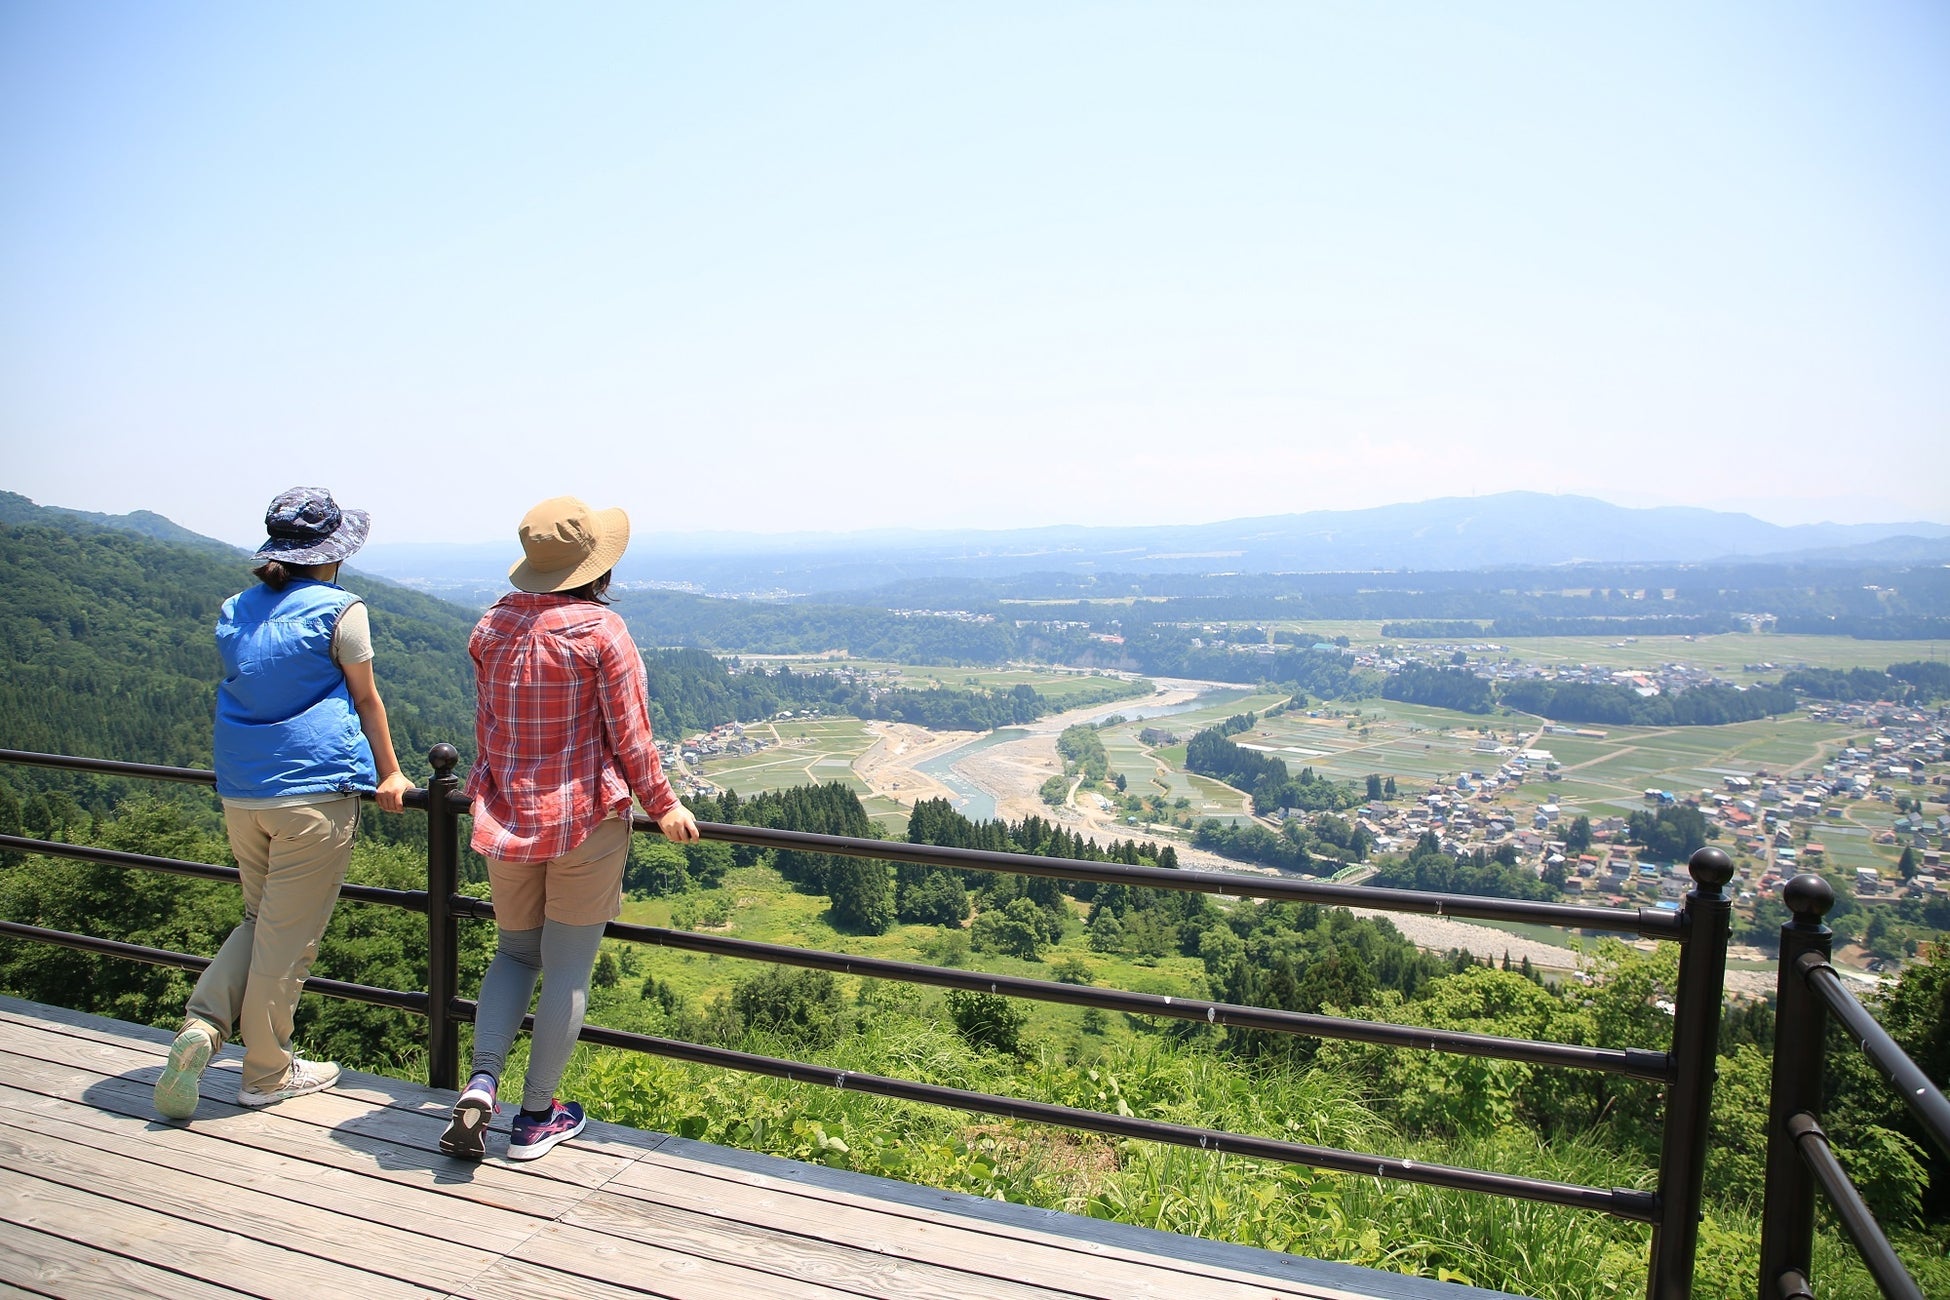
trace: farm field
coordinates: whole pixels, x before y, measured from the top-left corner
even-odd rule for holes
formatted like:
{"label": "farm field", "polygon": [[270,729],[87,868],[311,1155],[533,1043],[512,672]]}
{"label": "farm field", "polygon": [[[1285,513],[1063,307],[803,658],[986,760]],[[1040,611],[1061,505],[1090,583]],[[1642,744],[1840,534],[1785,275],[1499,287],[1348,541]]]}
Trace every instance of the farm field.
{"label": "farm field", "polygon": [[[1214,703],[1164,717],[1134,720],[1104,728],[1101,734],[1113,775],[1125,775],[1129,791],[1142,795],[1160,794],[1169,805],[1184,797],[1192,814],[1224,821],[1237,821],[1249,815],[1243,794],[1219,782],[1183,770],[1183,741],[1198,731],[1239,713],[1258,712],[1283,702],[1283,694],[1250,694],[1225,692]],[[1137,733],[1150,727],[1177,737],[1179,744],[1154,749],[1139,742]]]}
{"label": "farm field", "polygon": [[1724,777],[1756,772],[1813,771],[1862,730],[1858,727],[1791,716],[1710,727],[1672,728],[1607,728],[1604,740],[1560,735],[1543,736],[1537,746],[1549,750],[1560,764],[1562,780],[1554,784],[1558,803],[1588,812],[1622,814],[1641,807],[1645,788],[1663,789],[1679,796],[1705,789],[1722,792]]}
{"label": "farm field", "polygon": [[[1501,654],[1484,657],[1512,659],[1550,668],[1581,664],[1623,669],[1684,662],[1742,684],[1760,680],[1777,681],[1782,668],[1885,668],[1894,663],[1940,659],[1950,652],[1950,643],[1929,640],[1889,641],[1861,640],[1848,637],[1765,633],[1727,633],[1694,638],[1682,636],[1597,636],[1502,638],[1484,634],[1478,640],[1504,647]],[[1329,639],[1345,635],[1356,649],[1385,644],[1434,646],[1448,641],[1383,637],[1379,620],[1289,620],[1273,625],[1283,630],[1305,632]],[[1747,672],[1746,664],[1772,663],[1776,668],[1763,672]]]}
{"label": "farm field", "polygon": [[746,735],[773,741],[773,745],[751,755],[713,757],[691,766],[693,772],[712,783],[746,796],[803,785],[838,781],[850,787],[861,799],[869,815],[882,822],[896,822],[904,828],[906,812],[896,804],[873,793],[854,771],[854,763],[876,740],[861,720],[851,718],[824,718],[747,724]]}
{"label": "farm field", "polygon": [[[1124,775],[1130,792],[1145,796],[1159,795],[1170,805],[1180,798],[1188,800],[1186,811],[1220,820],[1236,820],[1246,815],[1243,794],[1214,780],[1185,771],[1182,766],[1183,747],[1165,751],[1150,750],[1136,739],[1137,725],[1119,726],[1106,730],[1103,736],[1112,775]],[[1175,752],[1178,761],[1171,761],[1170,754]]]}
{"label": "farm field", "polygon": [[1507,744],[1511,729],[1529,720],[1477,716],[1405,702],[1371,699],[1263,718],[1254,731],[1232,738],[1285,761],[1292,770],[1310,766],[1319,774],[1336,780],[1358,782],[1370,773],[1392,775],[1406,784],[1429,782],[1480,766],[1493,757],[1476,751],[1483,727],[1499,730]]}
{"label": "farm field", "polygon": [[[1787,667],[1842,669],[1857,667],[1883,669],[1894,663],[1940,658],[1950,647],[1933,641],[1870,641],[1834,636],[1729,633],[1692,639],[1684,637],[1643,637],[1621,644],[1624,639],[1598,637],[1497,639],[1507,656],[1547,667],[1582,663],[1616,668],[1685,662],[1742,684],[1761,680],[1778,681],[1780,670]],[[1746,664],[1773,663],[1776,669],[1763,672],[1747,671]]]}

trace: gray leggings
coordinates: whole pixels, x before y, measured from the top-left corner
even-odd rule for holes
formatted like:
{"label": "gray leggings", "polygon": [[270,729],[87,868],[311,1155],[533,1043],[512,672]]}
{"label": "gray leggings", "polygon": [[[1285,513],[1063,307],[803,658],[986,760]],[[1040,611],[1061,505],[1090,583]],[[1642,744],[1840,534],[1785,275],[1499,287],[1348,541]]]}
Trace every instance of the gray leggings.
{"label": "gray leggings", "polygon": [[531,1053],[522,1093],[522,1108],[533,1111],[549,1107],[583,1024],[591,973],[605,924],[574,926],[548,920],[540,928],[516,931],[501,929],[496,953],[483,980],[478,1006],[471,1069],[501,1079],[505,1060],[540,978],[544,982],[531,1036]]}

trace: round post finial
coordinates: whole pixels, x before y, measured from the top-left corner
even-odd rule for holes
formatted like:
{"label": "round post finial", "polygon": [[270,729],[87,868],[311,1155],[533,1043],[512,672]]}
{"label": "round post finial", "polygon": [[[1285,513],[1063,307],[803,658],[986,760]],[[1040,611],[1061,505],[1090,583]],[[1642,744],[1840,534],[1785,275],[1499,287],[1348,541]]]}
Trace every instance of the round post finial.
{"label": "round post finial", "polygon": [[451,775],[459,760],[459,751],[452,743],[442,742],[435,745],[428,753],[428,759],[437,777],[446,777]]}
{"label": "round post finial", "polygon": [[1709,891],[1716,892],[1723,888],[1733,877],[1734,865],[1729,855],[1722,850],[1714,847],[1703,847],[1692,854],[1688,863],[1688,870],[1696,884]]}
{"label": "round post finial", "polygon": [[1819,875],[1808,873],[1798,875],[1787,882],[1783,890],[1783,901],[1793,915],[1796,926],[1819,927],[1825,914],[1833,906],[1835,895],[1833,888]]}

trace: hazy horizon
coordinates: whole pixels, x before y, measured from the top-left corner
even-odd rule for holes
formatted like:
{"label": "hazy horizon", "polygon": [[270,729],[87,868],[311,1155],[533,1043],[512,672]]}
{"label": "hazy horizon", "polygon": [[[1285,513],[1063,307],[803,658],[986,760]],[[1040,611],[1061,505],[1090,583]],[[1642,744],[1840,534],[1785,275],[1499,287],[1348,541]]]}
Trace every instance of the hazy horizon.
{"label": "hazy horizon", "polygon": [[[1164,527],[1196,528],[1286,518],[1319,513],[1354,513],[1329,509],[1325,511],[1294,511],[1279,515],[1227,517],[1170,524],[1030,524],[1001,528],[946,525],[814,530],[692,529],[679,531],[648,529],[633,521],[633,537],[667,540],[687,537],[701,540],[836,539],[882,535],[907,536],[994,534],[1064,530],[1118,530]],[[514,551],[513,526],[503,534],[404,540],[386,540],[376,527],[369,543],[384,547],[467,547],[494,546]],[[1863,520],[1847,523],[1831,520],[1810,521],[1812,526],[1891,527],[1911,524],[1950,529],[1950,520],[1916,519]],[[1397,508],[1410,509],[1440,502],[1496,498],[1508,493],[1485,493],[1467,497],[1439,497],[1387,503],[1361,510]],[[1629,507],[1580,494],[1543,494],[1566,499],[1590,499],[1627,509],[1701,509],[1733,515],[1745,515],[1779,527],[1795,527],[1743,511],[1714,511],[1712,507]],[[205,534],[201,535],[251,550],[263,541],[261,529],[248,526],[227,535]],[[134,511],[110,511],[66,502],[35,501],[36,506],[111,515],[126,515]],[[134,510],[147,510],[183,527],[190,527],[167,510],[142,505]],[[344,504],[359,508],[359,502],[347,500]],[[1,483],[0,490],[13,490]]]}

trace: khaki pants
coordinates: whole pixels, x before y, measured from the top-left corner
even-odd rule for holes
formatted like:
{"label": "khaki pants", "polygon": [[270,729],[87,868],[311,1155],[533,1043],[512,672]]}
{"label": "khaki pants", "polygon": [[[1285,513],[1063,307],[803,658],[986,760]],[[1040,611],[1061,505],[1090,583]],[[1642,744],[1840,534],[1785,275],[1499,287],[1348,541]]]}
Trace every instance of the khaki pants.
{"label": "khaki pants", "polygon": [[572,926],[602,924],[620,917],[622,904],[622,882],[631,843],[631,821],[626,817],[609,817],[600,822],[583,841],[556,858],[534,863],[510,863],[486,858],[497,927],[504,930],[540,929],[545,919]]}
{"label": "khaki pants", "polygon": [[243,1088],[269,1092],[283,1086],[292,1059],[291,1040],[296,1003],[347,870],[361,805],[356,795],[321,803],[267,810],[225,809],[226,830],[239,867],[245,914],[198,981],[188,1006],[188,1020],[205,1024],[222,1040],[234,1033],[244,1043]]}

